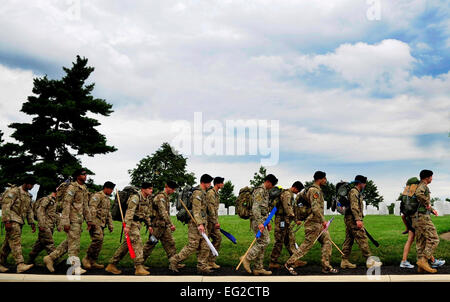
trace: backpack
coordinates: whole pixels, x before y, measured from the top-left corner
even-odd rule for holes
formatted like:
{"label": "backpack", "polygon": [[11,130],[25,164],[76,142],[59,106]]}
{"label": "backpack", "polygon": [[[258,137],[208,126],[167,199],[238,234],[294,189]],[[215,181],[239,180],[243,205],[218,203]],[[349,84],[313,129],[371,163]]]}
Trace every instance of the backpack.
{"label": "backpack", "polygon": [[409,216],[410,216],[416,213],[420,205],[415,195],[416,190],[420,182],[418,178],[414,177],[407,180],[406,186],[403,192],[400,197],[401,202],[400,205],[400,210],[404,215]]}
{"label": "backpack", "polygon": [[269,207],[271,211],[275,206],[277,206],[277,210],[276,215],[281,215],[285,214],[284,208],[282,206],[280,199],[282,193],[288,189],[284,189],[280,186],[274,186],[269,192]]}
{"label": "backpack", "polygon": [[352,187],[352,183],[342,181],[337,184],[336,185],[336,193],[335,198],[332,199],[331,208],[332,212],[336,211],[343,215],[345,214],[345,208],[349,208],[350,206],[350,202],[348,198],[348,195],[353,186]]}
{"label": "backpack", "polygon": [[294,208],[294,212],[296,220],[300,221],[304,221],[309,217],[312,212],[311,205],[309,201],[308,201],[306,197],[308,190],[312,187],[308,187],[302,192],[298,193],[295,201]]}
{"label": "backpack", "polygon": [[0,194],[0,211],[3,204],[3,200],[6,193],[8,191],[11,189],[15,188],[17,186],[9,183],[8,184],[9,187],[6,187],[4,192]]}
{"label": "backpack", "polygon": [[187,224],[190,220],[191,219],[185,208],[183,206],[181,202],[182,201],[191,213],[192,215],[192,195],[194,191],[199,190],[200,190],[200,186],[197,186],[193,187],[189,185],[187,185],[182,189],[181,194],[181,196],[177,199],[175,204],[176,208],[178,211],[176,215],[177,219],[184,224]]}
{"label": "backpack", "polygon": [[252,206],[252,195],[255,189],[251,187],[247,186],[240,189],[239,192],[238,196],[236,200],[236,212],[239,216],[240,218],[245,219],[249,219],[251,214]]}
{"label": "backpack", "polygon": [[62,213],[63,207],[63,200],[68,187],[71,184],[72,180],[73,179],[69,178],[63,182],[57,187],[56,192],[56,213]]}
{"label": "backpack", "polygon": [[[137,187],[133,186],[126,186],[123,190],[118,192],[118,193],[120,200],[120,204],[122,211],[124,217],[128,206],[128,200],[131,195],[139,193],[139,189]],[[114,201],[111,211],[111,214],[113,221],[122,221],[122,218],[120,210],[119,203],[118,199],[116,194]]]}

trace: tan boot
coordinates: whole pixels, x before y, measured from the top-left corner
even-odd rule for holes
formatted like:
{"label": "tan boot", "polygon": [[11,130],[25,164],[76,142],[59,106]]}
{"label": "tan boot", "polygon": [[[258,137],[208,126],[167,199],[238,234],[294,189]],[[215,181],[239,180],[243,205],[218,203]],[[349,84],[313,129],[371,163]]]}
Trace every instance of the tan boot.
{"label": "tan boot", "polygon": [[94,269],[103,269],[104,267],[104,265],[102,264],[100,264],[94,261],[91,262],[91,267]]}
{"label": "tan boot", "polygon": [[117,268],[115,264],[110,263],[110,265],[109,263],[105,269],[105,271],[109,272],[113,274],[118,275],[122,273],[122,271]]}
{"label": "tan boot", "polygon": [[210,263],[207,265],[212,269],[219,269],[220,267],[220,265],[219,265],[214,262]]}
{"label": "tan boot", "polygon": [[201,269],[197,268],[197,273],[200,274],[210,274],[214,272],[210,269],[209,265],[207,268]]}
{"label": "tan boot", "polygon": [[270,271],[268,271],[264,269],[257,270],[255,269],[254,268],[253,273],[256,276],[260,275],[267,276],[272,275],[272,272]]}
{"label": "tan boot", "polygon": [[49,256],[45,256],[43,259],[43,261],[47,268],[50,272],[54,272],[55,270],[53,266],[54,263],[53,262],[52,258]]}
{"label": "tan boot", "polygon": [[174,257],[171,257],[169,260],[169,270],[170,270],[177,273],[179,272],[178,269],[178,264]]}
{"label": "tan boot", "polygon": [[281,266],[279,263],[271,262],[269,264],[269,269],[279,269]]}
{"label": "tan boot", "polygon": [[137,265],[135,271],[135,275],[139,276],[143,276],[150,275],[150,272],[145,269],[143,265]]}
{"label": "tan boot", "polygon": [[4,273],[8,271],[9,269],[0,264],[0,273]]}
{"label": "tan boot", "polygon": [[295,260],[294,267],[294,268],[301,267],[305,266],[307,263],[306,261],[298,260],[296,262]]}
{"label": "tan boot", "polygon": [[428,262],[426,258],[425,257],[421,257],[417,262],[417,266],[424,270],[425,271],[431,273],[436,273],[437,271],[437,270],[430,267]]}
{"label": "tan boot", "polygon": [[178,263],[177,266],[178,269],[181,269],[185,267],[187,265],[185,264]]}
{"label": "tan boot", "polygon": [[91,260],[86,257],[85,256],[82,260],[82,264],[84,268],[88,269],[88,270],[92,268],[91,264]]}
{"label": "tan boot", "polygon": [[244,258],[243,258],[244,256],[241,256],[240,259],[242,261],[242,265],[246,271],[250,274],[252,274],[252,271],[250,267],[250,263],[247,259],[246,257]]}
{"label": "tan boot", "polygon": [[22,263],[21,263],[17,265],[17,273],[21,273],[26,271],[33,267],[35,265],[33,264],[27,264],[29,265]]}
{"label": "tan boot", "polygon": [[341,262],[340,267],[343,269],[347,269],[345,268],[351,269],[355,269],[357,266],[356,265],[351,263],[348,259],[342,259]]}

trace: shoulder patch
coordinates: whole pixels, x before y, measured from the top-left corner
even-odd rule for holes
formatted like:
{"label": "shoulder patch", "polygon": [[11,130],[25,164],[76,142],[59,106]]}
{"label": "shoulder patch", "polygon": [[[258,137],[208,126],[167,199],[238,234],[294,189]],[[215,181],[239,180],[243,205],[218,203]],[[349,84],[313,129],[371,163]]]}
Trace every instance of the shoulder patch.
{"label": "shoulder patch", "polygon": [[319,194],[318,193],[314,193],[313,198],[315,199],[319,198]]}

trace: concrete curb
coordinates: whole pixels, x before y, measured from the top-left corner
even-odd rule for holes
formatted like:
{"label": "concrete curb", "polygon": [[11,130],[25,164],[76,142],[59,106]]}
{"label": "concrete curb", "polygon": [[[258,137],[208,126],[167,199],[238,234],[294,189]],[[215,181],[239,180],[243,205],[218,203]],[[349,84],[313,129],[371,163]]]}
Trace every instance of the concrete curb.
{"label": "concrete curb", "polygon": [[322,276],[121,276],[99,275],[73,276],[71,281],[67,275],[47,275],[25,274],[0,274],[0,282],[157,282],[216,282],[220,283],[233,282],[383,282],[387,283],[392,282],[450,282],[450,275],[384,275],[374,276],[356,275]]}

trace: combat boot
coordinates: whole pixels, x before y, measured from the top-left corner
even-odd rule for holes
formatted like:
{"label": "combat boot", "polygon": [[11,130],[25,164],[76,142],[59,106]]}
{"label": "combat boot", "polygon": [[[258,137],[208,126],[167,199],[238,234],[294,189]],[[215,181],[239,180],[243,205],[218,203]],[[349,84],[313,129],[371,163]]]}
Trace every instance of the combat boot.
{"label": "combat boot", "polygon": [[297,259],[294,263],[294,267],[293,265],[294,268],[301,267],[305,266],[307,263],[306,261],[298,260]]}
{"label": "combat boot", "polygon": [[431,268],[427,260],[425,257],[421,257],[417,262],[417,266],[423,270],[430,273],[435,273],[438,271],[435,269]]}
{"label": "combat boot", "polygon": [[29,265],[22,263],[21,263],[17,265],[17,273],[21,273],[26,271],[33,267],[35,265],[33,264],[27,264]]}
{"label": "combat boot", "polygon": [[220,267],[221,266],[217,264],[214,262],[210,262],[212,263],[208,263],[208,266],[212,269],[219,269]]}
{"label": "combat boot", "polygon": [[86,257],[88,256],[84,257],[82,260],[82,263],[83,267],[87,269],[91,269],[92,268],[91,264],[91,260]]}
{"label": "combat boot", "polygon": [[342,259],[341,262],[340,267],[343,269],[349,268],[350,269],[355,269],[357,266],[356,265],[351,263],[348,259]]}
{"label": "combat boot", "polygon": [[278,263],[274,262],[270,262],[269,265],[269,269],[277,269],[281,268],[281,265]]}
{"label": "combat boot", "polygon": [[203,269],[201,269],[197,268],[197,273],[200,274],[210,274],[214,272],[210,269],[209,265],[207,268]]}
{"label": "combat boot", "polygon": [[187,264],[178,263],[177,266],[178,269],[181,269],[185,267],[186,265]]}
{"label": "combat boot", "polygon": [[246,271],[250,274],[252,274],[252,271],[250,267],[250,263],[245,256],[245,259],[244,256],[241,256],[240,259],[242,261],[242,265]]}
{"label": "combat boot", "polygon": [[122,273],[122,271],[117,268],[115,264],[110,263],[110,265],[109,263],[105,269],[105,271],[109,272],[113,274],[118,275]]}
{"label": "combat boot", "polygon": [[4,273],[8,271],[9,269],[0,264],[0,273]]}
{"label": "combat boot", "polygon": [[104,267],[104,265],[102,264],[100,264],[94,261],[91,261],[91,267],[94,269],[103,269]]}
{"label": "combat boot", "polygon": [[150,272],[145,269],[143,265],[137,265],[135,271],[135,275],[139,276],[143,276],[150,275]]}
{"label": "combat boot", "polygon": [[174,257],[171,257],[169,260],[169,270],[170,270],[177,273],[179,272],[178,269],[178,264]]}
{"label": "combat boot", "polygon": [[54,272],[55,270],[53,266],[54,262],[53,264],[53,259],[49,256],[48,255],[43,258],[43,261],[47,268],[50,272]]}
{"label": "combat boot", "polygon": [[261,275],[263,276],[267,276],[272,275],[272,272],[270,271],[268,271],[264,269],[260,269],[258,270],[254,269],[253,272],[254,275],[257,276]]}

